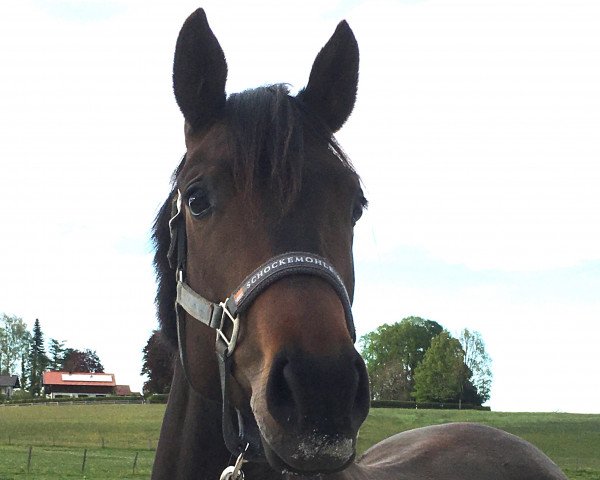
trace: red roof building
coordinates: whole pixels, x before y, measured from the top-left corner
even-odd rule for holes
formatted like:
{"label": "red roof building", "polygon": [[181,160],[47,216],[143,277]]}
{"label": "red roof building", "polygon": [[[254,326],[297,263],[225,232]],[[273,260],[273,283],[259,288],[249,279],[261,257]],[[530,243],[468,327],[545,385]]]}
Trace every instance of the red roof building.
{"label": "red roof building", "polygon": [[48,371],[43,373],[44,392],[52,398],[63,397],[96,397],[114,395],[115,391],[116,383],[114,374],[106,373],[72,372]]}

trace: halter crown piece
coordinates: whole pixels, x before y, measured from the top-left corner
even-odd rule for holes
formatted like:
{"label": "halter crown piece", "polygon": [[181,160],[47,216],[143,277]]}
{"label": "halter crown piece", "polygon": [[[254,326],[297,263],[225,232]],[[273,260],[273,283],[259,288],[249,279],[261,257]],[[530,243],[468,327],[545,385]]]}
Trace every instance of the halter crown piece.
{"label": "halter crown piece", "polygon": [[[172,214],[169,224],[171,241],[168,253],[169,264],[176,272],[176,293],[175,308],[180,356],[184,373],[193,389],[187,370],[187,357],[185,339],[186,316],[180,314],[181,309],[185,310],[191,317],[216,330],[216,351],[220,374],[223,410],[223,435],[225,443],[231,454],[238,457],[235,468],[231,467],[223,472],[222,477],[227,474],[227,480],[238,480],[244,476],[241,470],[241,463],[245,456],[252,459],[265,459],[259,432],[255,422],[244,417],[241,412],[230,405],[227,393],[227,385],[231,370],[231,356],[236,346],[240,323],[240,317],[266,288],[279,279],[291,275],[314,275],[326,280],[333,288],[339,297],[344,309],[348,329],[354,342],[356,338],[350,299],[342,279],[330,262],[316,254],[304,252],[286,252],[273,257],[261,265],[245,278],[241,284],[223,301],[213,302],[203,297],[193,290],[185,281],[185,268],[187,260],[185,225],[182,219],[182,196],[179,189],[172,205]],[[224,331],[229,321],[232,325],[229,339]]]}

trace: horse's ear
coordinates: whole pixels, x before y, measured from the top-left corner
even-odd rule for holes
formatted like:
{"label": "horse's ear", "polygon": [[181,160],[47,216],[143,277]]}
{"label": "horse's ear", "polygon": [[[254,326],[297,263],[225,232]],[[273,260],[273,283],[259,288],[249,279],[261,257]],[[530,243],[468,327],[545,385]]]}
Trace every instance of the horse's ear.
{"label": "horse's ear", "polygon": [[358,46],[353,33],[346,21],[341,21],[337,27],[333,35],[317,56],[312,67],[308,84],[298,95],[327,125],[333,133],[340,129],[352,112],[356,98],[358,79],[359,55]]}
{"label": "horse's ear", "polygon": [[204,126],[214,118],[224,106],[226,100],[225,85],[227,74],[227,66],[222,48],[209,26],[204,10],[200,8],[190,15],[182,27],[177,40],[173,68],[173,86],[176,100],[188,124],[194,129]]}

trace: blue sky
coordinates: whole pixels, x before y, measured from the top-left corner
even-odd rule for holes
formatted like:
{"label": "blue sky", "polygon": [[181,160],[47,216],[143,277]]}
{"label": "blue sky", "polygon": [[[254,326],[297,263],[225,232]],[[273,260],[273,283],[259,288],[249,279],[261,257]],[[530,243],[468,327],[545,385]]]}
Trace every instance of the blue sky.
{"label": "blue sky", "polygon": [[[594,1],[464,1],[326,0],[296,4],[270,0],[255,2],[207,1],[202,4],[228,58],[228,93],[268,83],[287,82],[296,90],[304,86],[314,57],[343,17],[349,21],[362,49],[359,94],[354,114],[337,137],[361,175],[371,205],[355,231],[356,297],[354,310],[359,335],[412,314],[436,320],[454,333],[465,327],[481,332],[493,360],[494,382],[490,404],[496,410],[600,412],[597,343],[600,315],[600,62],[600,6]],[[155,286],[148,237],[154,215],[168,191],[169,176],[184,152],[181,116],[172,97],[171,71],[174,42],[184,19],[199,5],[195,2],[89,1],[24,0],[3,5],[0,17],[0,58],[3,74],[0,80],[0,217],[5,228],[0,238],[0,311],[21,316],[31,325],[38,317],[46,336],[66,340],[69,347],[94,349],[119,382],[141,388],[141,351],[156,322],[153,303]]]}

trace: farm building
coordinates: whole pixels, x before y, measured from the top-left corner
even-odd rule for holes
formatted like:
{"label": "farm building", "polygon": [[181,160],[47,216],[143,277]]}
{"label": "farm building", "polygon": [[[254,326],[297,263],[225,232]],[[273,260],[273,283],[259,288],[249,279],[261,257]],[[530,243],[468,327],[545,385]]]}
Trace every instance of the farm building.
{"label": "farm building", "polygon": [[115,395],[118,396],[131,396],[132,394],[131,389],[129,385],[116,385],[115,390]]}
{"label": "farm building", "polygon": [[98,397],[115,395],[116,382],[114,374],[106,373],[95,373],[83,372],[79,373],[55,371],[48,371],[43,374],[44,392],[52,398],[63,397]]}
{"label": "farm building", "polygon": [[9,398],[11,397],[15,388],[20,388],[20,384],[19,379],[17,375],[0,375],[0,394]]}

